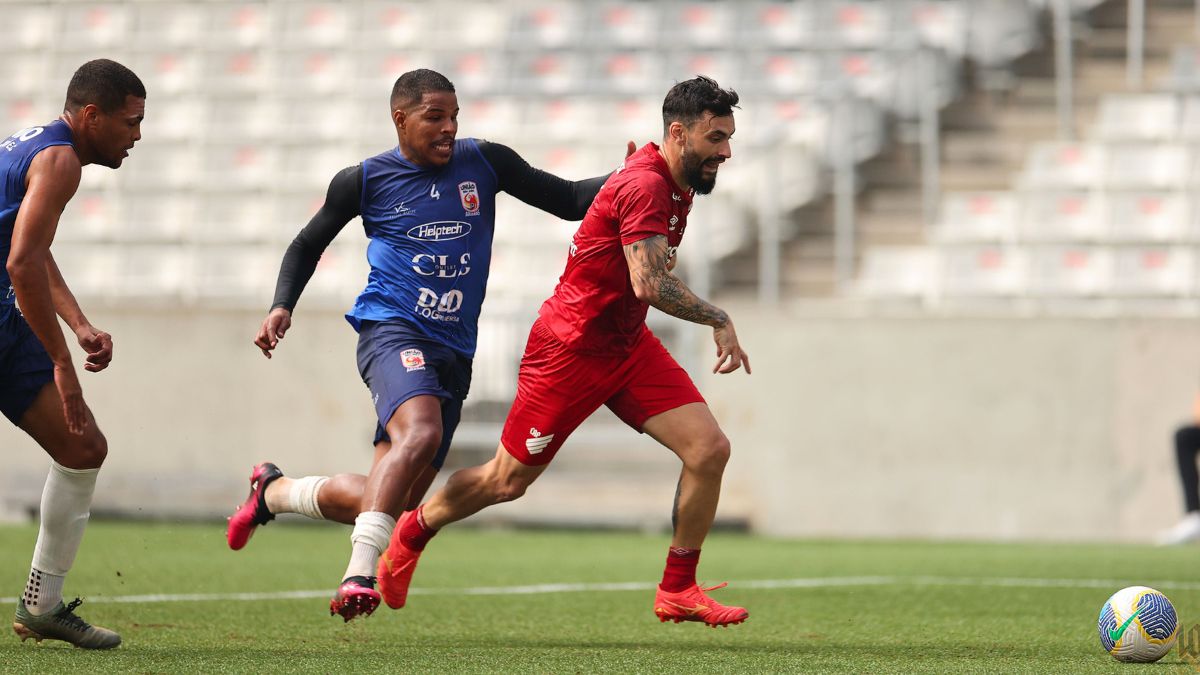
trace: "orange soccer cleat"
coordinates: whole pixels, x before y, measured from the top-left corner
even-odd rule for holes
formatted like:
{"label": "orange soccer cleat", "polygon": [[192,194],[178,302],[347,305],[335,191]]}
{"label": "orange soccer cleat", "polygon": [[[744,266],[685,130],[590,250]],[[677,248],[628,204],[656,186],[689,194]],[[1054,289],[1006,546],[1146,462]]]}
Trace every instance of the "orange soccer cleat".
{"label": "orange soccer cleat", "polygon": [[673,621],[677,623],[685,621],[700,621],[711,627],[724,626],[741,623],[748,618],[748,613],[744,608],[723,605],[706,596],[707,592],[725,587],[728,584],[723,583],[704,589],[695,584],[681,592],[669,592],[659,588],[656,595],[654,610],[661,622]]}
{"label": "orange soccer cleat", "polygon": [[417,517],[417,510],[405,512],[393,532],[388,547],[383,553],[378,563],[377,572],[378,587],[384,601],[391,609],[400,609],[405,605],[412,576],[422,551],[408,548],[400,539],[400,533],[405,523],[410,519]]}

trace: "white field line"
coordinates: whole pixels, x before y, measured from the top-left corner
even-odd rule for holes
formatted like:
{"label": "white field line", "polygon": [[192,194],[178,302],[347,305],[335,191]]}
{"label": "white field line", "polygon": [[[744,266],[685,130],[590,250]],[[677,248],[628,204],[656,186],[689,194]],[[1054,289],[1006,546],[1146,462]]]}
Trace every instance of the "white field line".
{"label": "white field line", "polygon": [[[821,577],[739,581],[731,582],[732,588],[755,589],[821,588],[854,586],[916,585],[921,586],[962,586],[1028,588],[1091,588],[1116,590],[1135,583],[1129,580],[1095,579],[1060,579],[1004,577],[880,576],[861,576],[857,577]],[[614,582],[610,583],[568,583],[510,586],[453,588],[412,588],[411,595],[525,595],[559,593],[595,592],[650,591],[657,585],[652,582]],[[251,601],[325,598],[331,595],[332,589],[239,593],[149,594],[144,595],[92,596],[85,598],[92,603],[151,603],[205,601]],[[1200,582],[1161,580],[1141,584],[1164,590],[1200,590]],[[0,597],[0,604],[12,605],[18,601],[18,597]]]}

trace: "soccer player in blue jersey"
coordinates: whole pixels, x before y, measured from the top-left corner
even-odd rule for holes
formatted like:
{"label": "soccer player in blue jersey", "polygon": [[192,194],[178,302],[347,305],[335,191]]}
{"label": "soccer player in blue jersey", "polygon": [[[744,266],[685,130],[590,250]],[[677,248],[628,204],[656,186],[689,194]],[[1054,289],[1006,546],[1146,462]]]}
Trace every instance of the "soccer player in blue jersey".
{"label": "soccer player in blue jersey", "polygon": [[273,305],[254,342],[268,358],[290,328],[292,311],[322,252],[352,217],[361,216],[368,239],[369,282],[346,317],[359,334],[358,367],[373,397],[378,418],[374,463],[368,475],[346,474],[289,479],[271,462],[253,467],[249,497],[230,519],[227,535],[230,548],[242,549],[256,528],[286,511],[353,524],[351,558],[331,603],[331,611],[348,620],[374,611],[381,599],[374,587],[377,561],[388,543],[398,515],[419,503],[446,457],[468,391],[479,316],[488,277],[497,194],[505,191],[524,202],[568,220],[580,220],[607,176],[572,183],[531,167],[509,147],[481,140],[456,138],[459,108],[453,84],[439,73],[424,69],[407,72],[395,82],[390,103],[399,143],[396,147],[339,172],[330,183],[325,203],[289,247],[282,264]]}
{"label": "soccer player in blue jersey", "polygon": [[52,123],[20,130],[0,143],[0,175],[4,178],[0,215],[0,253],[6,265],[0,271],[0,412],[32,437],[53,459],[41,499],[40,526],[29,578],[12,627],[22,639],[58,639],[83,648],[106,649],[121,644],[117,632],[90,625],[76,614],[79,598],[64,606],[62,592],[65,576],[74,562],[89,515],[97,474],[107,454],[107,443],[86,403],[58,317],[67,323],[87,355],[84,369],[94,373],[105,369],[112,359],[113,339],[88,321],[61,275],[50,250],[62,211],[79,186],[82,166],[96,163],[116,170],[140,137],[146,94],[143,84],[132,71],[113,61],[101,59],[83,64],[69,82],[63,114]]}

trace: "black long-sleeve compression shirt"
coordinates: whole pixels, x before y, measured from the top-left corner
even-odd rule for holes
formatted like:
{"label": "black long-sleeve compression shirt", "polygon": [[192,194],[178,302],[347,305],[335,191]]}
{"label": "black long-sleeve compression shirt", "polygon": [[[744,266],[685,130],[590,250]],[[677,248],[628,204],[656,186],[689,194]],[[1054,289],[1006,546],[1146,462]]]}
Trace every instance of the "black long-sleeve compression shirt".
{"label": "black long-sleeve compression shirt", "polygon": [[[294,309],[304,288],[314,272],[321,255],[346,224],[360,213],[363,184],[362,164],[339,171],[330,182],[324,204],[294,239],[285,253],[279,273],[272,308]],[[548,212],[564,220],[577,221],[582,219],[608,175],[576,181],[569,181],[531,166],[514,150],[504,145],[480,140],[476,144],[497,175],[499,190],[510,194],[525,203]]]}

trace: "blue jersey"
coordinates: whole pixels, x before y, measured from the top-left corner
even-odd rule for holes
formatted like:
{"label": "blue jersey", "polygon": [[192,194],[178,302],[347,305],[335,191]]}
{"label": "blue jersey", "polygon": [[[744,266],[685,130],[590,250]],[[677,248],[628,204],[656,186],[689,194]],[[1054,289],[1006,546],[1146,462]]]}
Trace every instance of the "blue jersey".
{"label": "blue jersey", "polygon": [[363,321],[405,320],[427,337],[471,359],[475,353],[478,331],[477,324],[486,289],[495,221],[495,196],[499,190],[497,175],[481,153],[474,139],[457,139],[450,163],[441,168],[425,168],[408,161],[396,147],[364,161],[361,213],[369,243],[367,253],[370,270],[367,285],[346,317],[357,331]]}
{"label": "blue jersey", "polygon": [[60,145],[72,145],[72,134],[68,125],[60,119],[47,125],[27,128],[12,135],[0,143],[0,175],[3,179],[3,194],[0,200],[0,307],[16,304],[11,288],[11,280],[6,269],[17,214],[26,192],[26,175],[33,158],[45,148]]}

